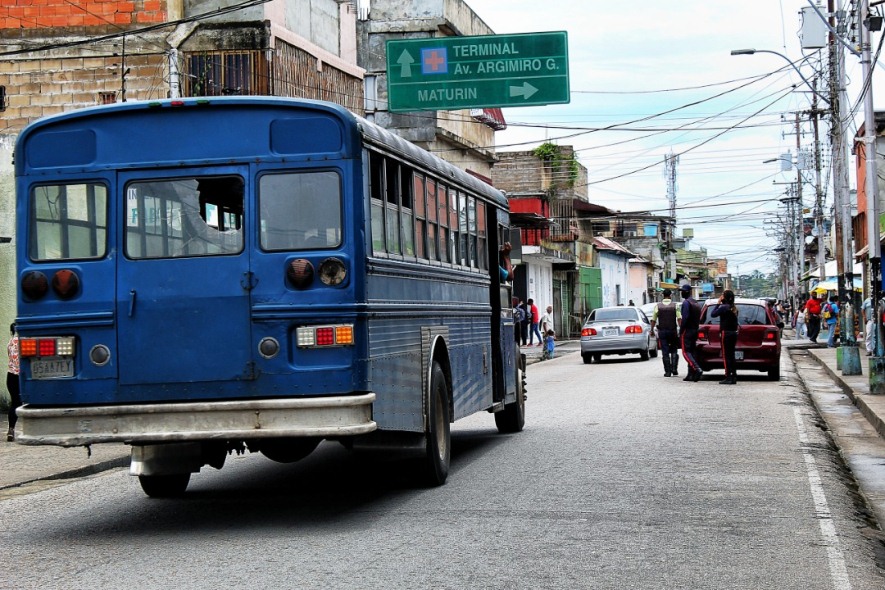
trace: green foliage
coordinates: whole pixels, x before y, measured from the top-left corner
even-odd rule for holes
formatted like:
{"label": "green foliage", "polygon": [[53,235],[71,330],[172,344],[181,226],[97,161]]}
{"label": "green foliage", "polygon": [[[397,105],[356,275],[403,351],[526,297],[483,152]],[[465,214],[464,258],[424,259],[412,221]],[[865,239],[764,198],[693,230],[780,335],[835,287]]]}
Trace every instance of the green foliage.
{"label": "green foliage", "polygon": [[545,142],[533,150],[534,155],[540,159],[553,170],[559,170],[567,172],[565,187],[573,188],[579,173],[579,164],[574,153],[564,155],[562,149],[557,145],[550,142]]}

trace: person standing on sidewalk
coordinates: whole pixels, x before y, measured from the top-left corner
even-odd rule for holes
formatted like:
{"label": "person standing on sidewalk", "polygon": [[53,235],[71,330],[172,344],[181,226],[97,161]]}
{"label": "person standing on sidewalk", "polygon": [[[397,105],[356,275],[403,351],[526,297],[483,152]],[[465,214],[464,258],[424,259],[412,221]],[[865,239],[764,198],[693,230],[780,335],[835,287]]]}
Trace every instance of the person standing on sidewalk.
{"label": "person standing on sidewalk", "polygon": [[865,343],[866,356],[872,356],[873,348],[873,331],[875,327],[873,321],[873,315],[872,300],[871,296],[868,296],[863,302],[861,308],[864,320],[864,345]]}
{"label": "person standing on sidewalk", "polygon": [[[548,305],[545,310],[545,314],[541,316],[540,323],[540,327],[542,334],[547,334],[547,332],[554,329],[554,323],[552,315],[553,309],[552,305]],[[546,337],[545,340],[546,343]]]}
{"label": "person standing on sidewalk", "polygon": [[817,343],[817,338],[820,332],[821,326],[821,303],[817,296],[816,292],[812,291],[809,298],[806,302],[803,308],[806,314],[806,323],[809,340],[814,343]]}
{"label": "person standing on sidewalk", "polygon": [[738,310],[735,304],[735,296],[732,290],[725,290],[719,300],[719,304],[712,310],[711,317],[718,317],[720,321],[720,334],[722,355],[725,373],[725,379],[721,380],[718,384],[736,384],[736,368],[735,349],[738,336]]}
{"label": "person standing on sidewalk", "polygon": [[529,344],[534,346],[534,337],[537,336],[538,342],[536,346],[542,346],[544,342],[544,338],[539,329],[540,315],[537,307],[532,298],[527,300],[527,304],[530,308],[531,314],[531,330],[529,338]]}
{"label": "person standing on sidewalk", "polygon": [[701,309],[699,304],[692,296],[691,285],[685,284],[680,287],[683,299],[681,307],[680,342],[684,358],[688,366],[687,375],[683,380],[697,382],[703,373],[695,357],[697,337],[698,333]]}
{"label": "person standing on sidewalk", "polygon": [[828,302],[822,306],[823,319],[826,323],[828,333],[827,346],[831,348],[835,348],[835,334],[838,317],[840,311],[838,303],[838,299],[835,295],[830,297]]}
{"label": "person standing on sidewalk", "polygon": [[678,341],[678,330],[681,323],[681,311],[672,300],[670,289],[663,289],[663,300],[655,305],[650,324],[653,331],[657,326],[658,339],[660,343],[662,359],[665,371],[664,377],[678,375]]}
{"label": "person standing on sidewalk", "polygon": [[797,340],[802,340],[807,336],[806,332],[805,317],[805,311],[801,308],[795,312],[795,331]]}
{"label": "person standing on sidewalk", "polygon": [[10,324],[10,339],[7,346],[8,360],[8,369],[6,383],[7,389],[10,395],[10,404],[8,412],[8,420],[9,426],[7,434],[7,442],[14,442],[14,430],[17,419],[16,409],[22,405],[20,393],[19,378],[20,369],[18,339],[15,323]]}

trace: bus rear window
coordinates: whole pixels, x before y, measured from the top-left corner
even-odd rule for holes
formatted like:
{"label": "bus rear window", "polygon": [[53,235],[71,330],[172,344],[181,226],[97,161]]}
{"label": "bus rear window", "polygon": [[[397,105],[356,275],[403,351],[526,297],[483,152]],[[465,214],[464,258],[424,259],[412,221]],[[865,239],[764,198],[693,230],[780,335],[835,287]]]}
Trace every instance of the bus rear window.
{"label": "bus rear window", "polygon": [[274,174],[266,174],[260,178],[259,190],[260,242],[262,249],[270,251],[331,248],[338,247],[342,242],[342,206],[341,183],[338,173],[329,171]]}
{"label": "bus rear window", "polygon": [[243,248],[244,180],[238,176],[213,176],[150,180],[131,182],[126,186],[127,219],[125,225],[127,257],[134,259],[212,256],[239,253]]}
{"label": "bus rear window", "polygon": [[35,261],[47,261],[102,258],[107,252],[107,210],[108,204],[107,189],[103,184],[91,183],[74,183],[70,184],[38,186],[31,191],[29,226],[31,237],[28,247],[29,257]]}

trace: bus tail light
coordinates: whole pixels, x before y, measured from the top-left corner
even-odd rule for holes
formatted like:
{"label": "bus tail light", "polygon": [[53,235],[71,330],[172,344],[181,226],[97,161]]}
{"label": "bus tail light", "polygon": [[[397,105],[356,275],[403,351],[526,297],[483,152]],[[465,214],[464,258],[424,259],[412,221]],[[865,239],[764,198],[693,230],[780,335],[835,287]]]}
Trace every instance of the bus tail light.
{"label": "bus tail light", "polygon": [[22,276],[21,283],[22,293],[28,298],[32,300],[37,300],[45,296],[48,291],[48,282],[47,278],[42,272],[36,271],[29,271]]}
{"label": "bus tail light", "polygon": [[52,281],[52,288],[61,300],[67,300],[72,298],[77,295],[80,290],[80,283],[79,278],[75,272],[67,269],[57,271],[53,276]]}
{"label": "bus tail light", "polygon": [[296,345],[300,348],[309,348],[339,346],[346,346],[354,344],[353,331],[353,325],[334,325],[330,326],[310,326],[300,327],[296,329]]}
{"label": "bus tail light", "polygon": [[73,356],[75,350],[74,337],[45,337],[41,338],[19,338],[19,348],[20,356],[25,358],[36,357]]}
{"label": "bus tail light", "polygon": [[329,286],[336,286],[342,283],[346,277],[346,268],[343,262],[339,258],[331,257],[322,261],[319,266],[318,274],[322,283]]}
{"label": "bus tail light", "polygon": [[312,264],[306,259],[301,258],[292,261],[287,265],[286,274],[288,281],[296,288],[302,289],[308,287],[313,280],[314,274],[314,269]]}

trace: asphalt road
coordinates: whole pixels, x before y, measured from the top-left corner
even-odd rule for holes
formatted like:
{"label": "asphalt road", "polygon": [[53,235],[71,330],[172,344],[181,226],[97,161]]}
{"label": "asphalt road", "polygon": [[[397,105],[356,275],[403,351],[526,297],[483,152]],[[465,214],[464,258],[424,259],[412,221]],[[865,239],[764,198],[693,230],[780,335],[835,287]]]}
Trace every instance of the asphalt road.
{"label": "asphalt road", "polygon": [[0,544],[3,548],[0,589],[155,588],[385,588],[554,588],[877,589],[885,588],[883,545],[818,414],[794,377],[771,383],[762,376],[746,376],[738,386],[720,386],[718,374],[696,384],[663,377],[659,358],[642,363],[635,355],[585,366],[574,353],[528,367],[527,430],[515,435],[498,435],[491,415],[480,414],[458,422],[453,428],[453,462],[448,484],[436,489],[413,489],[402,462],[349,451],[327,442],[305,461],[282,466],[257,455],[231,457],[221,472],[208,468],[192,478],[186,499],[148,500],[124,469],[52,484],[0,502]]}

